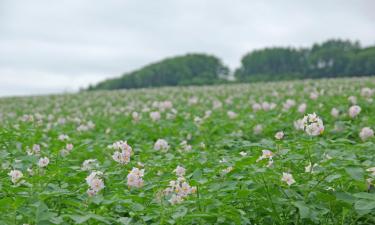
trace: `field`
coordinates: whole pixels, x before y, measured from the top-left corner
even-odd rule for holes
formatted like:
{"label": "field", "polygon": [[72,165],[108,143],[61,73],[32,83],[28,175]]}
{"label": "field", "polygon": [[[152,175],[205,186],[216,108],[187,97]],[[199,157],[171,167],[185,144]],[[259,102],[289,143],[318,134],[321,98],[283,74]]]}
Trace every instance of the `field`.
{"label": "field", "polygon": [[0,99],[0,224],[359,224],[375,224],[375,147],[373,130],[375,126],[375,78],[357,78],[353,79],[333,79],[195,87],[86,92],[75,94]]}

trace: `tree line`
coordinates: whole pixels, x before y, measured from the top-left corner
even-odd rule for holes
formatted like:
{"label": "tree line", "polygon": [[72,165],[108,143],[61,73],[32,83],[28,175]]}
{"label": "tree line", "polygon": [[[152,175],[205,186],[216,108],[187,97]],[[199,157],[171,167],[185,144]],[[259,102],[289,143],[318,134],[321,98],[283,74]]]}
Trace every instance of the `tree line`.
{"label": "tree line", "polygon": [[[253,51],[248,53],[242,57],[240,67],[236,69],[233,73],[236,82],[243,82],[296,79],[353,76],[368,76],[375,75],[375,46],[362,48],[359,42],[353,42],[348,40],[332,39],[319,44],[315,44],[309,48],[277,47],[267,48]],[[106,80],[88,88],[89,90],[104,89],[123,89],[168,86],[193,85],[201,85],[222,83],[229,82],[230,72],[229,68],[223,64],[219,58],[211,55],[203,54],[188,54],[186,55],[169,58],[163,60],[146,66],[138,70],[124,74],[118,78]]]}

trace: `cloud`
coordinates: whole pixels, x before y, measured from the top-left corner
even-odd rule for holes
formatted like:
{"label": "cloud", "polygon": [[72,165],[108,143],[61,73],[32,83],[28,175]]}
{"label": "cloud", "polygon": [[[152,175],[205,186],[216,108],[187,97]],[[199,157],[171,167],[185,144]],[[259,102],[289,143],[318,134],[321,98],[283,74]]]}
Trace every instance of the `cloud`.
{"label": "cloud", "polygon": [[[283,1],[254,1],[238,0],[234,1],[200,0],[168,0],[154,1],[138,0],[128,1],[70,0],[53,2],[45,0],[30,1],[4,0],[0,3],[0,51],[0,82],[2,89],[0,95],[35,94],[77,90],[79,86],[71,84],[70,79],[76,79],[81,86],[99,79],[118,76],[123,73],[160,59],[189,52],[205,52],[219,56],[227,64],[233,68],[239,65],[241,56],[251,50],[269,46],[308,46],[317,41],[323,41],[329,38],[346,38],[360,41],[365,45],[374,44],[375,28],[375,17],[371,10],[375,5],[372,0],[324,1],[299,1],[295,0]],[[39,84],[34,82],[27,84],[30,78],[44,77]],[[29,89],[22,88],[26,83]]]}

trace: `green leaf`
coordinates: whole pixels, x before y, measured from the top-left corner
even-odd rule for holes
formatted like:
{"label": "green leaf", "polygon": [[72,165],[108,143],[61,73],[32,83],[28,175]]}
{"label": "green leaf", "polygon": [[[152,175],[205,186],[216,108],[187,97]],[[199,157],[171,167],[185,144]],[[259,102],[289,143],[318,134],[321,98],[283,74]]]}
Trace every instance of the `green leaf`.
{"label": "green leaf", "polygon": [[364,170],[362,168],[358,167],[348,167],[344,169],[346,170],[345,171],[355,180],[360,181],[364,179]]}
{"label": "green leaf", "polygon": [[361,199],[361,200],[356,201],[354,206],[356,210],[361,210],[359,211],[366,210],[370,210],[375,209],[375,201],[365,199]]}
{"label": "green leaf", "polygon": [[306,203],[302,201],[296,201],[298,202],[294,202],[293,205],[297,207],[301,218],[303,219],[310,218],[311,213],[309,208],[308,205],[304,204]]}

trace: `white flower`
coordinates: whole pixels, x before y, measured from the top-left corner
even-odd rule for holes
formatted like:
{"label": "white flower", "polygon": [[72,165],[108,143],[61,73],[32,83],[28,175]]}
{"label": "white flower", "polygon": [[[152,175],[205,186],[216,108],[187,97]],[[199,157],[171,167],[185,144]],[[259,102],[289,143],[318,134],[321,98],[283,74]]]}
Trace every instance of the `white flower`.
{"label": "white flower", "polygon": [[184,167],[178,166],[177,166],[175,170],[172,172],[175,172],[178,177],[183,177],[185,175],[186,169]]}
{"label": "white flower", "polygon": [[365,141],[374,136],[374,132],[371,128],[367,127],[365,127],[360,131],[359,135],[363,142],[364,141]]}
{"label": "white flower", "polygon": [[299,120],[294,121],[294,126],[296,130],[304,130],[304,123],[302,119],[297,119]]}
{"label": "white flower", "polygon": [[17,170],[11,170],[8,174],[11,178],[11,180],[14,184],[18,182],[21,178],[22,180],[23,174],[21,171]]}
{"label": "white flower", "polygon": [[332,116],[336,118],[339,116],[339,110],[335,108],[332,108],[331,113]]}
{"label": "white flower", "polygon": [[312,173],[314,168],[319,165],[315,163],[314,164],[312,167],[311,163],[310,161],[309,166],[308,164],[305,168],[305,172],[308,173]]}
{"label": "white flower", "polygon": [[287,183],[289,186],[293,184],[294,182],[295,184],[295,179],[294,181],[292,174],[284,172],[283,171],[283,175],[281,180]]}
{"label": "white flower", "polygon": [[69,143],[70,144],[66,144],[66,150],[71,151],[73,148],[73,144]]}
{"label": "white flower", "polygon": [[49,163],[49,159],[46,157],[42,157],[44,158],[40,158],[38,162],[38,166],[42,168],[47,166]]}
{"label": "white flower", "polygon": [[89,176],[85,179],[87,184],[89,185],[89,189],[87,190],[87,194],[90,196],[96,195],[97,193],[105,187],[104,182],[101,177],[103,174],[102,172],[98,171],[92,171]]}
{"label": "white flower", "polygon": [[348,112],[350,117],[353,118],[357,116],[361,111],[361,107],[357,105],[352,106],[350,107]]}
{"label": "white flower", "polygon": [[256,112],[260,110],[261,108],[262,110],[262,106],[258,103],[254,103],[252,106],[253,111]]}
{"label": "white flower", "polygon": [[64,134],[60,134],[58,137],[58,138],[60,141],[69,140],[69,136]]}
{"label": "white flower", "polygon": [[253,129],[254,134],[258,134],[262,133],[263,129],[262,125],[258,124],[259,125],[256,125]]}
{"label": "white flower", "polygon": [[319,97],[319,94],[316,92],[311,92],[310,95],[310,99],[315,100]]}
{"label": "white flower", "polygon": [[357,98],[354,96],[350,96],[349,95],[348,100],[351,104],[357,104]]}
{"label": "white flower", "polygon": [[370,167],[372,168],[369,168],[365,171],[371,172],[374,177],[375,175],[375,167]]}
{"label": "white flower", "polygon": [[155,142],[154,147],[155,150],[160,150],[167,151],[170,147],[167,141],[163,139],[159,139]]}
{"label": "white flower", "polygon": [[304,129],[307,134],[311,136],[317,136],[323,133],[324,131],[324,127],[323,122],[314,112],[313,114],[309,114],[302,119],[304,125]]}
{"label": "white flower", "polygon": [[91,170],[98,167],[99,165],[96,159],[89,159],[85,160],[82,164],[82,170],[86,171]]}
{"label": "white flower", "polygon": [[280,131],[275,134],[275,138],[279,140],[283,139],[284,135],[284,132],[282,131]]}
{"label": "white flower", "polygon": [[130,156],[131,156],[129,152],[125,151],[119,152],[120,151],[116,151],[112,156],[113,160],[121,164],[126,164],[130,162]]}
{"label": "white flower", "polygon": [[127,183],[129,187],[134,187],[139,188],[143,186],[144,182],[142,177],[144,176],[144,169],[140,169],[133,167],[133,168],[127,176]]}
{"label": "white flower", "polygon": [[230,119],[233,119],[237,117],[237,114],[236,113],[232,111],[228,111],[227,114]]}
{"label": "white flower", "polygon": [[366,88],[362,88],[361,91],[361,96],[367,98],[373,97],[371,96],[374,94],[374,90],[373,90],[369,88],[365,87]]}
{"label": "white flower", "polygon": [[35,144],[33,145],[31,150],[29,149],[27,150],[27,154],[30,155],[39,154],[40,152],[40,146],[39,144]]}
{"label": "white flower", "polygon": [[113,159],[117,162],[121,164],[126,164],[130,162],[130,158],[132,153],[132,149],[130,145],[128,145],[126,141],[118,141],[112,144],[113,145],[108,146],[109,148],[117,150],[122,150],[120,151],[116,151],[112,156]]}
{"label": "white flower", "polygon": [[294,100],[288,99],[287,99],[285,103],[284,102],[283,107],[284,111],[288,111],[291,107],[295,106],[295,104],[296,104]]}
{"label": "white flower", "polygon": [[307,104],[305,103],[303,103],[299,105],[298,108],[298,112],[303,113],[305,113],[307,106]]}
{"label": "white flower", "polygon": [[268,159],[272,160],[272,158],[274,155],[272,151],[268,150],[262,150],[262,155],[255,161],[258,162],[264,159]]}
{"label": "white flower", "polygon": [[150,118],[154,121],[159,121],[161,119],[161,115],[160,112],[156,111],[152,112],[150,112]]}
{"label": "white flower", "polygon": [[242,150],[239,154],[244,157],[245,155],[246,157],[247,153],[243,151]]}
{"label": "white flower", "polygon": [[133,121],[138,122],[140,119],[141,118],[138,112],[132,112],[132,117]]}
{"label": "white flower", "polygon": [[223,175],[227,174],[233,170],[233,167],[231,166],[228,167],[222,170],[222,175]]}

